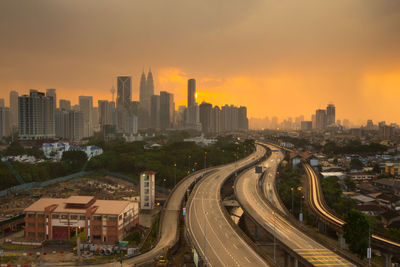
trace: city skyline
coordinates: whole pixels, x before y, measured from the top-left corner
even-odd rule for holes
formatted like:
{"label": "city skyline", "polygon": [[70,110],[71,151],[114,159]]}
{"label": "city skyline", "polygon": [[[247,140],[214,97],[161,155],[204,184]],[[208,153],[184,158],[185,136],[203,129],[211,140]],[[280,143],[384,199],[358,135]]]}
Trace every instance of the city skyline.
{"label": "city skyline", "polygon": [[[56,88],[60,98],[70,98],[73,104],[77,103],[79,95],[95,95],[94,101],[111,98],[109,91],[117,75],[132,75],[133,98],[138,100],[138,86],[143,68],[147,71],[150,65],[155,75],[155,88],[173,93],[178,107],[186,101],[186,80],[196,76],[199,104],[204,100],[220,106],[225,103],[248,106],[249,117],[277,116],[281,119],[298,114],[312,114],[314,108],[332,102],[339,107],[337,116],[355,121],[371,119],[399,122],[396,100],[400,97],[400,68],[399,63],[400,53],[397,48],[400,3],[390,1],[331,1],[325,4],[314,0],[307,3],[275,3],[271,1],[235,2],[230,1],[198,3],[175,1],[164,3],[114,1],[112,6],[106,1],[78,3],[67,1],[45,1],[29,2],[22,6],[10,1],[1,1],[0,29],[3,35],[0,53],[0,95],[6,99],[9,91],[15,90],[26,93],[29,89]],[[146,30],[142,30],[142,21],[146,21]],[[32,16],[44,18],[36,21]],[[29,42],[29,52],[25,47]]]}

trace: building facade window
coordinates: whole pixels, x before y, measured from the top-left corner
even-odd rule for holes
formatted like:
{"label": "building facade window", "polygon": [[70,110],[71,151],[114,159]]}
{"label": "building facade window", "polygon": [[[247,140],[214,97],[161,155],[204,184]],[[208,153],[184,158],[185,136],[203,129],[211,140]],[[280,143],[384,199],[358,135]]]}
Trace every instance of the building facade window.
{"label": "building facade window", "polygon": [[61,217],[61,219],[68,219],[68,214],[62,214]]}
{"label": "building facade window", "polygon": [[59,214],[52,214],[52,219],[59,219]]}
{"label": "building facade window", "polygon": [[35,237],[35,232],[28,232],[28,236],[31,237]]}

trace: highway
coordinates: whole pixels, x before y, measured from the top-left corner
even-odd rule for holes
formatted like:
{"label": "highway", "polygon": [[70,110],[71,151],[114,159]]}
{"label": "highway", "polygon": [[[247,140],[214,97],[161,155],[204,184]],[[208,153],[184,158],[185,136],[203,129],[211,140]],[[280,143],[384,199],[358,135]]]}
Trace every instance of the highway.
{"label": "highway", "polygon": [[[355,266],[334,252],[323,246],[306,235],[290,223],[277,209],[284,211],[280,206],[274,186],[276,169],[283,158],[283,154],[279,151],[273,151],[270,157],[261,164],[267,168],[268,173],[263,185],[267,196],[263,196],[258,184],[259,174],[256,174],[254,168],[245,172],[236,179],[235,190],[236,196],[243,209],[254,219],[269,232],[286,247],[295,253],[306,262],[313,266]],[[276,150],[275,146],[269,149]],[[271,200],[271,202],[265,201],[267,199]]]}
{"label": "highway", "polygon": [[[345,222],[331,213],[326,205],[324,201],[323,194],[319,183],[319,179],[316,173],[308,163],[304,162],[303,161],[303,165],[306,171],[309,183],[310,188],[309,192],[309,196],[311,207],[321,216],[325,218],[337,226],[342,227],[345,223]],[[388,239],[373,234],[372,239],[388,245],[389,246],[400,249],[400,243],[392,241]]]}
{"label": "highway", "polygon": [[[163,254],[165,248],[170,248],[177,242],[178,236],[178,221],[180,214],[182,211],[182,202],[185,196],[188,187],[193,183],[195,178],[201,176],[202,170],[188,176],[181,181],[170,194],[170,196],[166,204],[164,215],[160,218],[161,234],[159,241],[154,248],[147,252],[127,260],[123,260],[123,266],[140,266],[148,265],[149,263],[153,263],[158,256]],[[97,267],[104,266],[104,267],[121,266],[119,262],[112,262],[112,263],[97,265],[92,265]],[[207,172],[218,170],[219,166],[214,168],[207,169]]]}
{"label": "highway", "polygon": [[192,193],[187,204],[188,212],[186,219],[186,225],[188,229],[189,236],[201,256],[206,255],[207,262],[209,266],[225,266],[229,267],[240,266],[270,266],[267,262],[255,252],[251,246],[238,234],[226,217],[222,209],[220,191],[223,184],[227,177],[237,169],[253,161],[262,157],[265,153],[265,149],[258,145],[256,152],[250,156],[233,164],[226,165],[207,177],[197,184]]}

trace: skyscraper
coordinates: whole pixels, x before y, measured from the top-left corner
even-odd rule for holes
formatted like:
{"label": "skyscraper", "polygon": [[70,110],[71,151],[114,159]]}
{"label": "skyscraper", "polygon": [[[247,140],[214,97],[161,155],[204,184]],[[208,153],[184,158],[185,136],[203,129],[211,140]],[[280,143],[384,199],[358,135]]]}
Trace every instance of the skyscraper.
{"label": "skyscraper", "polygon": [[196,101],[195,97],[196,91],[196,83],[195,79],[189,79],[188,82],[188,96],[187,94],[188,100],[188,107],[191,107]]}
{"label": "skyscraper", "polygon": [[0,107],[5,107],[5,102],[3,98],[0,98]]}
{"label": "skyscraper", "polygon": [[249,124],[247,116],[247,108],[244,106],[240,106],[238,110],[238,129],[242,131],[248,131]]}
{"label": "skyscraper", "polygon": [[321,109],[317,109],[319,110],[316,110],[315,119],[316,117],[316,129],[321,130],[325,129],[327,123],[326,116],[326,110]]}
{"label": "skyscraper", "polygon": [[5,107],[0,107],[0,139],[2,138],[10,135],[10,109]]}
{"label": "skyscraper", "polygon": [[147,79],[146,76],[144,72],[142,73],[140,83],[140,92],[139,98],[140,102],[139,115],[139,128],[144,129],[145,129],[152,126],[151,117],[152,119],[151,108],[152,108],[151,99],[154,94],[154,84],[153,75],[150,69],[147,76]]}
{"label": "skyscraper", "polygon": [[11,125],[12,129],[18,128],[18,96],[19,96],[18,92],[14,91],[10,91],[10,115]]}
{"label": "skyscraper", "polygon": [[199,109],[199,114],[202,132],[207,133],[208,133],[212,132],[212,104],[204,102],[200,104]]}
{"label": "skyscraper", "polygon": [[334,125],[336,121],[335,118],[335,106],[333,104],[329,104],[327,107],[327,112],[326,110],[327,118],[327,126]]}
{"label": "skyscraper", "polygon": [[56,89],[52,88],[51,89],[47,89],[46,92],[46,96],[53,97],[53,103],[54,101],[53,105],[55,110],[57,105]]}
{"label": "skyscraper", "polygon": [[79,102],[80,110],[83,114],[84,127],[83,134],[83,138],[91,137],[93,134],[93,125],[92,121],[93,115],[92,116],[93,102],[93,97],[91,96],[79,96]]}
{"label": "skyscraper", "polygon": [[45,94],[36,90],[30,89],[30,95],[25,95],[18,97],[19,117],[19,139],[40,139],[55,138],[55,113],[53,97],[45,96]]}
{"label": "skyscraper", "polygon": [[66,139],[72,141],[80,141],[83,137],[84,126],[83,117],[83,113],[80,111],[67,110],[63,109],[58,109],[56,112],[56,136],[60,138]]}
{"label": "skyscraper", "polygon": [[117,79],[117,108],[119,109],[124,108],[129,111],[131,100],[132,85],[131,82],[131,76],[118,76]]}
{"label": "skyscraper", "polygon": [[151,98],[151,128],[155,129],[159,129],[160,127],[160,96],[158,95],[152,95]]}
{"label": "skyscraper", "polygon": [[59,101],[59,108],[62,110],[71,110],[71,102],[69,100],[61,99]]}
{"label": "skyscraper", "polygon": [[172,127],[173,118],[174,110],[174,101],[173,94],[171,94],[165,91],[161,91],[160,94],[160,128],[163,130]]}

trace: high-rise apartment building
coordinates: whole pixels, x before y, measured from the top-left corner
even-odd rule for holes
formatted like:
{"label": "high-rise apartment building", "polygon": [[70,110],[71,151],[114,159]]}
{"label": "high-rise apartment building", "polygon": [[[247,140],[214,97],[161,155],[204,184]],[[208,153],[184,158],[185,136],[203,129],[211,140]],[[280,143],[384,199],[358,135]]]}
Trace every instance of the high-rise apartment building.
{"label": "high-rise apartment building", "polygon": [[23,95],[18,97],[19,117],[19,139],[46,139],[55,137],[55,115],[54,102],[53,97],[49,96],[45,96],[45,94],[36,90],[30,89],[30,95]]}
{"label": "high-rise apartment building", "polygon": [[61,99],[59,101],[59,108],[62,110],[71,110],[71,102],[69,100]]}
{"label": "high-rise apartment building", "polygon": [[249,122],[247,116],[247,108],[244,106],[240,106],[238,109],[238,129],[242,131],[248,131],[249,126]]}
{"label": "high-rise apartment building", "polygon": [[200,120],[202,132],[207,133],[208,133],[212,132],[213,129],[212,124],[212,104],[204,102],[200,104],[199,108]]}
{"label": "high-rise apartment building", "polygon": [[66,139],[72,141],[79,141],[83,138],[84,130],[84,117],[83,112],[79,111],[68,110],[62,109],[57,109],[56,114],[56,136],[60,138]]}
{"label": "high-rise apartment building", "polygon": [[10,91],[10,121],[12,129],[14,129],[18,128],[18,99],[19,95],[18,92],[14,91]]}
{"label": "high-rise apartment building", "polygon": [[10,130],[10,109],[5,107],[0,107],[0,139],[4,137],[5,137],[9,136],[11,131]]}
{"label": "high-rise apartment building", "polygon": [[173,94],[171,94],[165,91],[161,91],[160,94],[160,126],[161,130],[164,130],[168,128],[172,127],[174,111],[174,101]]}
{"label": "high-rise apartment building", "polygon": [[131,76],[118,76],[117,79],[117,108],[119,109],[124,108],[127,110],[129,110],[131,102],[131,95],[132,89]]}
{"label": "high-rise apartment building", "polygon": [[93,134],[93,121],[92,123],[93,116],[92,111],[93,113],[93,97],[91,96],[79,96],[79,102],[80,110],[83,114],[84,126],[83,136],[84,138],[91,137]]}
{"label": "high-rise apartment building", "polygon": [[333,104],[329,104],[327,107],[326,114],[327,115],[326,122],[327,126],[329,126],[334,125],[336,121],[335,116],[335,106]]}
{"label": "high-rise apartment building", "polygon": [[5,107],[5,102],[3,98],[0,98],[0,108],[3,107]]}
{"label": "high-rise apartment building", "polygon": [[56,89],[52,88],[51,89],[47,89],[46,92],[46,96],[53,97],[53,103],[54,101],[53,105],[55,110],[57,105]]}
{"label": "high-rise apartment building", "polygon": [[325,129],[326,127],[327,120],[326,119],[326,110],[321,109],[317,109],[319,110],[316,110],[315,119],[316,117],[316,129],[321,130]]}
{"label": "high-rise apartment building", "polygon": [[110,102],[107,100],[100,100],[98,101],[98,105],[99,119],[100,127],[102,127],[105,125],[114,125],[116,124],[115,115],[116,110],[115,109],[115,104],[114,102]]}
{"label": "high-rise apartment building", "polygon": [[302,121],[301,124],[301,130],[304,131],[311,131],[312,129],[312,121]]}

